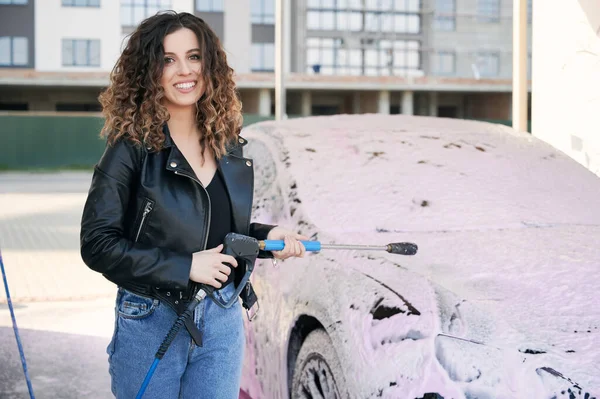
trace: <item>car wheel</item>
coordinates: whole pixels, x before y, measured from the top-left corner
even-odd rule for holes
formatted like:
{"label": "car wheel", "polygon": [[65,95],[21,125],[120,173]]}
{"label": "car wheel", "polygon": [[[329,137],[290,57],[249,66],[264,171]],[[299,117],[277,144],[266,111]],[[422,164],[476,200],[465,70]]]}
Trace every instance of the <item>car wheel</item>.
{"label": "car wheel", "polygon": [[319,329],[311,332],[306,338],[302,345],[297,358],[294,370],[292,382],[292,399],[344,399],[348,397],[340,362],[335,352],[330,338],[324,330]]}

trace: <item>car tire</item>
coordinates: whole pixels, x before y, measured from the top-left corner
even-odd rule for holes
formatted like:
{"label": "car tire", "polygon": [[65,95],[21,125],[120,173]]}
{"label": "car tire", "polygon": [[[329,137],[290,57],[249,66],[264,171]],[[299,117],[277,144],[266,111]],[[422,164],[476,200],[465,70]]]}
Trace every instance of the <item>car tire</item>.
{"label": "car tire", "polygon": [[302,345],[297,357],[293,373],[291,399],[345,399],[348,397],[341,365],[333,346],[331,339],[323,329],[318,329],[309,333]]}

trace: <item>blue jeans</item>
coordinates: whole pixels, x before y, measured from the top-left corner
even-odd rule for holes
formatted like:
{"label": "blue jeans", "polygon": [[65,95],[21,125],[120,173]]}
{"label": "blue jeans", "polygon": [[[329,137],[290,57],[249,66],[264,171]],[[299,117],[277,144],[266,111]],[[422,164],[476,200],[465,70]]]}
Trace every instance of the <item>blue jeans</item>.
{"label": "blue jeans", "polygon": [[[157,367],[144,395],[144,398],[174,399],[181,398],[237,399],[239,395],[240,383],[245,342],[241,305],[239,299],[230,309],[223,309],[207,298],[198,305],[194,314],[194,320],[203,336],[203,347],[197,347],[183,326]],[[112,391],[116,398],[131,399],[135,397],[154,359],[155,354],[167,333],[177,318],[176,312],[169,306],[156,299],[140,296],[119,287],[117,295],[115,311],[116,317],[114,333],[111,341],[107,348]],[[226,300],[230,298],[234,290],[234,284],[230,284],[217,293]]]}

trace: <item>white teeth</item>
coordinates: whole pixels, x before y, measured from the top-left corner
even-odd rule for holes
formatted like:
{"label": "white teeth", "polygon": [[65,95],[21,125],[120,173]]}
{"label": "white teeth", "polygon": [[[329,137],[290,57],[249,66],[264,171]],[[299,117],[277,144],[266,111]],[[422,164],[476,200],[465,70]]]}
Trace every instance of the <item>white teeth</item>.
{"label": "white teeth", "polygon": [[197,84],[194,82],[190,82],[188,83],[184,83],[175,85],[176,88],[181,89],[189,89],[195,86]]}

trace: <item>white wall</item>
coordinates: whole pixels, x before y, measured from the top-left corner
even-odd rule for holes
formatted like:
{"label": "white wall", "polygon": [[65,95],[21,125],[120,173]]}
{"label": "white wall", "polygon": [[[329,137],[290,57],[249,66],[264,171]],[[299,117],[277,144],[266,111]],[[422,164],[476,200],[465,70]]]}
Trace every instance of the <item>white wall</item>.
{"label": "white wall", "polygon": [[[37,0],[35,6],[36,69],[42,71],[82,71],[86,72],[99,71],[108,71],[112,69],[123,47],[123,42],[127,35],[122,33],[119,0],[101,0],[101,8],[89,7],[61,7],[62,0]],[[100,67],[68,67],[62,65],[62,38],[81,39],[99,39],[101,43]],[[171,9],[180,12],[194,13],[194,0],[172,0]]]}
{"label": "white wall", "polygon": [[172,9],[178,12],[187,12],[193,14],[194,12],[194,8],[195,4],[194,0],[172,0]]}
{"label": "white wall", "polygon": [[[194,15],[195,0],[170,0],[172,1],[170,10],[173,10],[177,12],[187,12]],[[119,54],[124,49],[127,43],[127,40],[130,34],[128,31],[124,33],[120,29],[119,50]]]}
{"label": "white wall", "polygon": [[251,26],[250,19],[251,13],[249,0],[224,0],[224,46],[227,56],[228,63],[234,70],[236,74],[246,73],[250,72],[251,62]]}
{"label": "white wall", "polygon": [[[121,37],[120,14],[120,2],[115,0],[101,2],[101,8],[89,7],[62,7],[61,0],[37,0],[35,6],[35,37],[36,69],[40,71],[106,71],[111,69],[119,55]],[[62,67],[62,38],[81,39],[100,39],[101,52],[100,67]]]}
{"label": "white wall", "polygon": [[532,133],[538,137],[564,152],[600,176],[600,2],[595,0],[543,1],[537,0],[533,2],[532,71]]}

